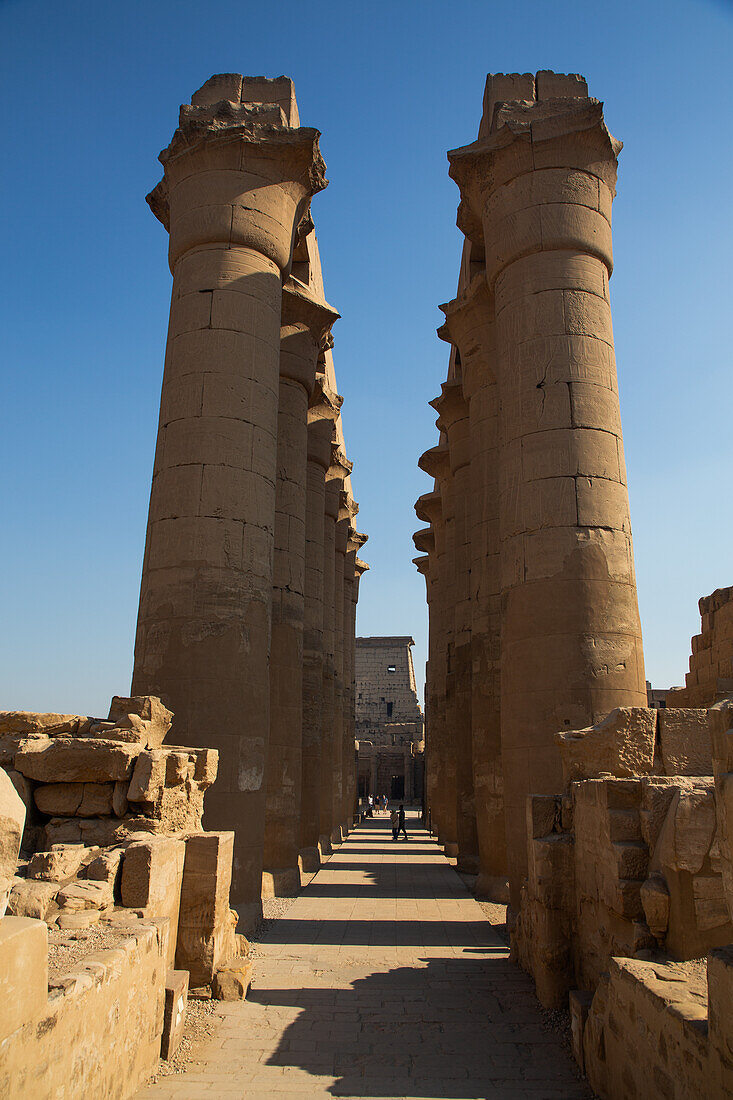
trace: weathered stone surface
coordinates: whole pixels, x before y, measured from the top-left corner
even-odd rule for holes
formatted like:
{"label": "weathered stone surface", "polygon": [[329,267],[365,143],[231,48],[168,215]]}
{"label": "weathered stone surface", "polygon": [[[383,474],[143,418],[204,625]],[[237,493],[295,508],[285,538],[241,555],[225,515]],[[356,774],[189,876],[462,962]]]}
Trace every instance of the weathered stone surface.
{"label": "weathered stone surface", "polygon": [[8,916],[0,920],[0,1043],[28,1021],[35,1020],[45,1007],[48,995],[47,929],[44,923],[21,916]]}
{"label": "weathered stone surface", "polygon": [[120,875],[124,850],[120,848],[112,848],[95,857],[87,866],[85,870],[86,879],[102,881],[108,883],[114,891],[119,885]]}
{"label": "weathered stone surface", "polygon": [[56,900],[59,906],[63,909],[75,911],[90,909],[103,910],[113,905],[113,890],[110,882],[103,880],[75,880],[59,890]]}
{"label": "weathered stone surface", "polygon": [[11,779],[4,770],[0,769],[0,920],[5,913],[13,878],[16,872],[25,823],[26,808]]}
{"label": "weathered stone surface", "polygon": [[50,912],[56,908],[56,898],[60,888],[59,883],[20,879],[16,879],[13,884],[8,903],[8,913],[13,916],[34,918],[41,920],[46,920]]}
{"label": "weathered stone surface", "polygon": [[146,841],[137,841],[126,848],[122,867],[121,894],[122,903],[125,907],[142,910],[149,916],[155,918],[168,918],[166,956],[170,966],[174,963],[178,930],[180,903],[186,845],[184,841],[159,837]]}
{"label": "weathered stone surface", "polygon": [[167,755],[163,750],[142,751],[136,761],[127,793],[127,799],[131,802],[145,802],[154,803],[161,795],[166,781]]}
{"label": "weathered stone surface", "polygon": [[44,734],[48,736],[76,734],[80,726],[84,726],[90,721],[86,717],[75,715],[67,715],[51,713],[38,713],[19,711],[0,712],[0,734],[20,734],[25,735]]}
{"label": "weathered stone surface", "polygon": [[101,783],[128,778],[140,750],[134,746],[108,740],[57,738],[27,745],[15,754],[15,768],[27,777],[45,783]]}
{"label": "weathered stone surface", "polygon": [[187,971],[169,969],[166,980],[163,1030],[161,1041],[161,1057],[166,1060],[172,1058],[180,1045],[184,1030],[186,1015],[189,981],[189,975]]}
{"label": "weathered stone surface", "polygon": [[190,971],[192,985],[197,987],[211,984],[216,968],[224,961],[237,953],[235,939],[236,915],[233,920],[229,902],[234,844],[234,834],[230,832],[211,833],[187,837],[176,955],[176,967]]}
{"label": "weathered stone surface", "polygon": [[29,879],[39,880],[59,883],[71,878],[76,874],[85,858],[92,853],[82,845],[58,845],[52,851],[38,852],[34,854],[28,864],[27,873]]}
{"label": "weathered stone surface", "polygon": [[38,786],[34,792],[34,798],[37,808],[42,812],[51,816],[69,816],[92,817],[112,814],[114,784],[92,783],[51,783]]}
{"label": "weathered stone surface", "polygon": [[245,999],[251,982],[253,965],[248,959],[237,958],[230,961],[226,964],[219,967],[214,976],[212,991],[215,998],[222,1001],[235,1001]]}
{"label": "weathered stone surface", "polygon": [[125,730],[143,746],[152,749],[160,747],[171,727],[173,715],[156,696],[119,697],[115,696],[111,701],[109,718],[121,736]]}
{"label": "weathered stone surface", "polygon": [[601,723],[586,729],[557,733],[554,739],[560,750],[565,782],[596,778],[606,775],[628,777],[653,773],[657,710],[632,706],[614,709]]}
{"label": "weathered stone surface", "polygon": [[658,711],[659,737],[665,774],[669,776],[684,775],[703,776],[712,775],[712,745],[707,710],[662,708]]}
{"label": "weathered stone surface", "polygon": [[670,895],[664,878],[660,875],[653,875],[645,881],[641,889],[641,899],[647,923],[652,934],[661,940],[665,937],[669,922]]}

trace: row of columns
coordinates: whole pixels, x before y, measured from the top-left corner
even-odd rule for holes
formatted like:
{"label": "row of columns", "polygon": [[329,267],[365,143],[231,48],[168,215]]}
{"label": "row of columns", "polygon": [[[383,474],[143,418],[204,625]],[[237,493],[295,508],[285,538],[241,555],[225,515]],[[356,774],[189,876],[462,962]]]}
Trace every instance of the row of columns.
{"label": "row of columns", "polygon": [[169,740],[219,749],[219,778],[207,797],[205,826],[235,831],[232,900],[245,931],[260,918],[262,894],[292,894],[299,888],[302,869],[312,870],[351,825],[355,800],[353,688],[355,613],[360,576],[366,567],[356,555],[364,540],[353,524],[358,508],[352,498],[332,362],[330,329],[338,315],[324,300],[310,198],[326,185],[317,131],[300,127],[291,81],[224,75],[213,78],[181,108],[180,126],[163,154],[164,178],[147,201],[169,232],[173,292],[143,571],[132,691],[160,695],[176,716]]}
{"label": "row of columns", "polygon": [[645,706],[645,686],[608,289],[612,263],[610,217],[620,145],[608,134],[599,101],[589,98],[583,78],[545,72],[488,77],[479,140],[449,154],[450,173],[461,190],[458,224],[466,236],[457,299],[442,307],[447,319],[438,334],[452,345],[448,378],[435,402],[440,440],[418,463],[434,480],[434,489],[417,500],[416,513],[429,526],[416,533],[417,567],[426,578],[430,628],[426,697],[427,799],[440,841],[464,870],[478,874],[477,892],[501,900],[508,876],[512,909],[517,910],[526,869],[526,796],[558,793],[563,787],[555,733],[591,725],[617,706]]}

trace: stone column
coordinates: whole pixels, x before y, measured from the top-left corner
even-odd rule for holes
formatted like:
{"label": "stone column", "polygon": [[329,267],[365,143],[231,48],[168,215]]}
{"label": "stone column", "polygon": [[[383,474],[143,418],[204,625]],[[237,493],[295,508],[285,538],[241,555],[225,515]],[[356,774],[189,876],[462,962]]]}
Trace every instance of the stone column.
{"label": "stone column", "polygon": [[432,593],[430,628],[434,643],[430,658],[431,668],[431,752],[437,777],[433,813],[434,829],[447,854],[455,856],[457,851],[455,765],[448,705],[448,663],[449,647],[452,636],[453,607],[448,564],[450,560],[446,538],[445,501],[448,480],[447,471],[448,452],[445,444],[424,453],[420,460],[420,467],[436,478],[442,490],[421,496],[416,503],[415,510],[418,518],[431,524],[435,539],[435,570],[431,572],[431,589]]}
{"label": "stone column", "polygon": [[330,463],[333,426],[342,399],[328,390],[324,376],[320,374],[308,414],[305,601],[304,618],[302,769],[301,792],[301,842],[300,859],[303,870],[314,873],[320,865],[320,825],[323,736],[324,639],[323,634],[324,610],[324,542],[325,478]]}
{"label": "stone column", "polygon": [[[356,600],[355,594],[357,553],[368,537],[359,533],[350,525],[345,561],[343,615],[344,626],[343,639],[344,671],[344,702],[342,771],[342,820],[347,831],[352,828],[356,797],[356,778],[354,765],[355,741],[355,644]],[[348,505],[351,516],[355,515],[359,508],[351,500]]]}
{"label": "stone column", "polygon": [[452,737],[456,779],[456,832],[458,868],[465,873],[478,874],[479,866],[473,783],[473,764],[471,718],[471,687],[472,665],[471,640],[469,509],[474,497],[470,474],[471,447],[468,412],[460,377],[455,377],[442,385],[441,395],[431,403],[439,415],[438,426],[447,435],[453,524],[453,646],[450,671],[453,682],[453,695],[447,701],[452,710]]}
{"label": "stone column", "polygon": [[343,840],[343,804],[344,732],[345,721],[344,704],[344,585],[345,563],[349,532],[350,520],[343,517],[343,503],[339,501],[339,516],[335,528],[335,554],[333,611],[334,627],[334,712],[332,786],[332,844],[340,844]]}
{"label": "stone column", "polygon": [[471,684],[471,713],[474,798],[479,856],[479,875],[476,885],[477,896],[506,902],[506,863],[500,713],[501,602],[498,477],[499,430],[494,307],[483,272],[476,275],[460,297],[443,307],[447,322],[438,333],[455,344],[460,354],[463,390],[469,408],[470,466],[470,506],[469,511],[471,634],[472,673]]}
{"label": "stone column", "polygon": [[484,139],[449,155],[452,175],[461,188],[460,225],[469,237],[485,245],[487,283],[495,293],[501,423],[500,506],[503,620],[502,625],[501,715],[511,905],[516,909],[527,864],[525,813],[526,795],[557,793],[562,787],[559,753],[553,739],[556,732],[590,726],[615,707],[647,705],[621,433],[608,287],[612,263],[610,214],[620,145],[607,132],[600,102],[588,98],[583,79],[543,72],[509,97],[497,91],[491,131]]}
{"label": "stone column", "polygon": [[280,105],[241,103],[242,78],[234,76],[204,87],[181,112],[179,127],[163,154],[164,178],[147,200],[170,234],[169,253],[173,290],[141,589],[132,693],[160,695],[175,714],[172,739],[181,744],[207,744],[220,750],[219,779],[207,796],[206,827],[236,830],[231,900],[246,930],[259,918],[265,802],[264,773],[269,733],[269,665],[282,279],[290,264],[293,238],[313,193],[326,185],[316,130],[289,127]]}
{"label": "stone column", "polygon": [[293,896],[300,887],[301,772],[303,721],[303,643],[305,595],[308,403],[314,389],[317,365],[328,331],[338,315],[329,307],[313,298],[309,290],[292,278],[283,287],[278,425],[275,536],[270,674],[270,741],[268,750],[262,896]]}
{"label": "stone column", "polygon": [[[352,672],[352,685],[349,730],[349,745],[348,752],[351,765],[350,796],[350,812],[352,816],[356,813],[358,805],[358,764],[356,748],[355,692],[356,618],[361,576],[370,568],[367,564],[359,558],[357,553],[354,560],[354,573],[351,591],[352,603],[348,642],[350,650],[350,660]],[[351,537],[360,545],[367,541],[368,536],[358,533]]]}
{"label": "stone column", "polygon": [[429,819],[432,828],[436,802],[438,778],[435,755],[432,744],[432,718],[435,689],[433,681],[433,664],[436,641],[436,623],[437,617],[435,571],[435,537],[432,528],[426,528],[413,534],[413,540],[418,551],[427,551],[423,555],[412,559],[418,571],[425,578],[429,628],[428,639],[428,659],[425,666],[424,730],[425,781],[423,796],[423,815],[426,827]]}
{"label": "stone column", "polygon": [[350,472],[337,445],[332,439],[331,457],[326,483],[324,525],[324,613],[323,628],[324,650],[323,681],[323,708],[321,778],[320,837],[322,851],[332,853],[335,824],[334,817],[334,786],[337,775],[340,786],[341,772],[341,721],[339,716],[337,730],[336,698],[335,613],[336,572],[336,527],[338,520],[341,492],[345,478]]}

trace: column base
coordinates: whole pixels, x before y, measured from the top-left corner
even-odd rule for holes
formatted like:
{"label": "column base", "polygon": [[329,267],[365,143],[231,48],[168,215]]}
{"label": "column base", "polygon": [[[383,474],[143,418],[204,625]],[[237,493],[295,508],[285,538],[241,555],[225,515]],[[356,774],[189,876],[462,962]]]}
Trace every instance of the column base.
{"label": "column base", "polygon": [[444,853],[447,858],[457,858],[458,854],[458,846],[457,842],[444,842]]}
{"label": "column base", "polygon": [[322,856],[333,854],[333,849],[330,837],[325,834],[321,834],[319,837],[319,846]]}
{"label": "column base", "polygon": [[339,846],[343,841],[343,835],[342,830],[340,824],[334,827],[331,835],[331,839],[332,845]]}
{"label": "column base", "polygon": [[509,888],[508,879],[500,876],[494,876],[482,873],[479,873],[476,885],[476,891],[475,895],[478,900],[484,900],[493,902],[499,904],[508,904],[509,900]]}
{"label": "column base", "polygon": [[321,865],[321,853],[319,845],[301,849],[299,853],[299,861],[302,873],[316,873],[319,869]]}
{"label": "column base", "polygon": [[297,895],[301,888],[300,867],[293,868],[285,868],[263,871],[262,877],[261,898],[293,897]]}
{"label": "column base", "polygon": [[471,854],[467,855],[459,852],[457,866],[457,870],[465,874],[474,875],[478,876],[480,869],[479,856]]}

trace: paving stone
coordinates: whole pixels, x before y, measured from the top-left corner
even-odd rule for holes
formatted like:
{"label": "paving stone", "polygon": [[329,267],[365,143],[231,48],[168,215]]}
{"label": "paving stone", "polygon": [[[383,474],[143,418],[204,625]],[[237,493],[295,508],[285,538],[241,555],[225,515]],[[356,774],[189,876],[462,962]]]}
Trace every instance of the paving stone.
{"label": "paving stone", "polygon": [[394,847],[386,820],[376,819],[353,831],[258,944],[249,999],[217,1008],[217,1034],[198,1050],[189,1070],[140,1092],[136,1100],[186,1100],[199,1094],[223,1097],[297,1096],[494,1098],[504,1100],[537,1100],[561,1095],[569,1100],[590,1100],[592,1095],[554,1032],[547,1030],[529,977],[511,963],[507,949],[436,844],[412,825],[409,843]]}

